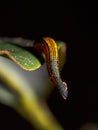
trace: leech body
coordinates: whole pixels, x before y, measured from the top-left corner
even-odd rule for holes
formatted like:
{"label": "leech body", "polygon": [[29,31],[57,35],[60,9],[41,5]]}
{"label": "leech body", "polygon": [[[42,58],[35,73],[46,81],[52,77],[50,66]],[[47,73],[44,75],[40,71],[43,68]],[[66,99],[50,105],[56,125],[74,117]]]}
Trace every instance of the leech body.
{"label": "leech body", "polygon": [[36,43],[35,47],[36,49],[39,45],[40,46],[40,50],[38,51],[41,51],[45,53],[47,66],[48,71],[50,79],[53,83],[55,83],[60,91],[61,94],[64,99],[66,99],[68,95],[67,84],[61,80],[59,68],[58,61],[59,63],[58,48],[56,42],[51,38],[45,37],[47,38],[43,38],[40,42]]}

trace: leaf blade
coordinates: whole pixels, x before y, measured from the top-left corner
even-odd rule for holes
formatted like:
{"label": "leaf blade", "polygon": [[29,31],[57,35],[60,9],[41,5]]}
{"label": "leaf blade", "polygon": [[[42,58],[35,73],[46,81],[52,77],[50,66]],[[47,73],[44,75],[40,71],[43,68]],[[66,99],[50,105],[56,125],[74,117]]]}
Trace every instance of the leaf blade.
{"label": "leaf blade", "polygon": [[41,63],[40,62],[34,55],[27,51],[17,46],[4,42],[0,42],[0,55],[4,55],[3,56],[5,55],[15,62],[22,68],[29,71],[35,70],[39,68],[40,66],[41,68]]}

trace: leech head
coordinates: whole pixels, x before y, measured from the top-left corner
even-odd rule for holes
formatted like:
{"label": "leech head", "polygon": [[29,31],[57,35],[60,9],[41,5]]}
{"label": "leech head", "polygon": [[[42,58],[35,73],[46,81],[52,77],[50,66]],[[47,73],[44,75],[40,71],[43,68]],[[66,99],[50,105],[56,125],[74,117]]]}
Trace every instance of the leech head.
{"label": "leech head", "polygon": [[62,86],[60,86],[60,92],[63,98],[66,99],[68,96],[68,91],[67,84],[64,82],[62,82]]}

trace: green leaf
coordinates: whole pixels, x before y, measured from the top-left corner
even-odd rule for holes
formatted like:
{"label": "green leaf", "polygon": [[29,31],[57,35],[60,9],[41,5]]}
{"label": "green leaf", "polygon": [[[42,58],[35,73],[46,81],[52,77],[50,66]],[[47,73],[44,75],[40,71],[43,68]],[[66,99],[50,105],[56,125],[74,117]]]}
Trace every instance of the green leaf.
{"label": "green leaf", "polygon": [[15,62],[21,67],[26,70],[32,71],[30,70],[35,70],[41,66],[41,64],[39,60],[33,55],[29,52],[17,46],[4,42],[0,42],[0,55],[6,56],[5,55]]}

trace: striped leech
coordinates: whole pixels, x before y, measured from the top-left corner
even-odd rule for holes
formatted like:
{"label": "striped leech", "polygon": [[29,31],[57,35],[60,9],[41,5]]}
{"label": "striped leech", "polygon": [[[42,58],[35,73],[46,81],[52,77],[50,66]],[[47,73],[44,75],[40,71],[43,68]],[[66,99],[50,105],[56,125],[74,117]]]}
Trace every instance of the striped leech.
{"label": "striped leech", "polygon": [[61,94],[64,99],[66,99],[68,95],[68,91],[67,84],[61,80],[59,68],[59,63],[58,48],[56,43],[52,38],[46,37],[41,40],[35,43],[34,48],[36,49],[40,52],[44,52],[46,59],[47,68],[49,75],[51,81],[57,85],[58,89],[59,89]]}

